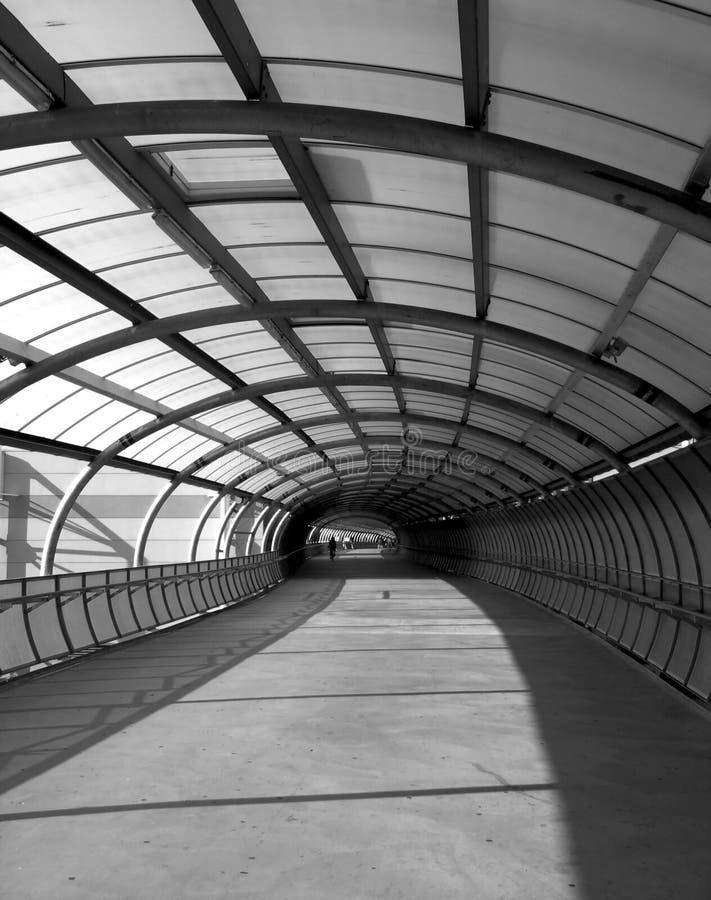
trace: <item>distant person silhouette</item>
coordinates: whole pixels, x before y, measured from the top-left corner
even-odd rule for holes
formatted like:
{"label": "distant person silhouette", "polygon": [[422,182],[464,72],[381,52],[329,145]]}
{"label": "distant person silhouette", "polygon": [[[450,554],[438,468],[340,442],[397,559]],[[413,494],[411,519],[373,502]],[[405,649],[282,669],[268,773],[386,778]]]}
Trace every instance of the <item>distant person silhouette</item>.
{"label": "distant person silhouette", "polygon": [[329,551],[331,560],[335,559],[336,549],[336,541],[334,537],[331,537],[329,541]]}

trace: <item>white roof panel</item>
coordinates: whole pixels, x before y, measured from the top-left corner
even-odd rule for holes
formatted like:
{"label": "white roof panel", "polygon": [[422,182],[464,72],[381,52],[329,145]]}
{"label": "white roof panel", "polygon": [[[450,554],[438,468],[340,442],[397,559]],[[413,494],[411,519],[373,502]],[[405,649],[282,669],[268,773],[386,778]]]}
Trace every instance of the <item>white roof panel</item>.
{"label": "white roof panel", "polygon": [[[352,62],[429,72],[456,77],[461,76],[456,5],[448,0],[360,0],[331,0],[325,5],[319,0],[300,0],[298,6],[287,0],[240,0],[240,10],[263,55],[270,57],[298,57],[306,59]],[[274,28],[274,21],[279,21],[279,28]]]}
{"label": "white roof panel", "polygon": [[148,4],[142,0],[121,0],[120,5],[110,0],[34,0],[29,4],[24,0],[10,0],[4,3],[60,63],[82,60],[111,59],[130,57],[212,54],[217,53],[217,48],[191,2],[187,0],[152,0]]}
{"label": "white roof panel", "polygon": [[70,69],[71,76],[94,103],[110,103],[170,100],[174,99],[191,100],[245,100],[244,96],[227,65],[222,60],[214,61],[193,60],[186,62],[171,62],[155,60],[149,63],[139,63]]}

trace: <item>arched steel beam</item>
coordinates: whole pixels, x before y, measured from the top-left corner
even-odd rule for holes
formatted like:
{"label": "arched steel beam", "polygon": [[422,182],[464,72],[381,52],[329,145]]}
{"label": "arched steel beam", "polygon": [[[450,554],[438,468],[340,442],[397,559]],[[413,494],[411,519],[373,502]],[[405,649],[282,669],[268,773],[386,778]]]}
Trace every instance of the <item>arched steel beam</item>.
{"label": "arched steel beam", "polygon": [[[164,499],[184,480],[188,479],[196,471],[247,441],[258,442],[294,429],[287,427],[275,426],[241,438],[225,448],[217,448],[183,469],[171,483],[171,490],[166,492]],[[221,497],[230,492],[238,492],[237,486],[270,466],[268,462],[251,469],[226,483],[216,497],[209,502],[194,533],[191,548],[191,554],[195,552],[201,531],[210,513]],[[485,455],[477,454],[477,459],[482,459],[485,465],[505,470],[512,478],[530,483],[541,491],[544,487],[534,479],[508,464]],[[393,419],[408,420],[417,424],[440,424],[441,420],[433,417],[379,413],[361,415],[361,421],[389,421]],[[457,456],[472,452],[459,448],[455,448],[443,442],[427,441],[419,446],[442,454],[450,450]],[[300,428],[309,428],[341,422],[340,416],[314,417],[299,423]],[[483,473],[477,473],[477,478],[496,491],[504,490],[508,493],[516,493],[508,486],[501,486]],[[299,448],[277,457],[282,463],[298,457],[303,453],[314,453],[309,449]],[[399,440],[402,435],[374,436],[369,443],[377,444],[384,440]],[[321,450],[348,446],[351,442],[336,441],[320,446]],[[466,432],[481,436],[481,430],[465,425]],[[495,434],[486,432],[485,439],[497,439]],[[521,447],[520,453],[527,454],[526,448]],[[288,475],[289,480],[298,472]]]}
{"label": "arched steel beam", "polygon": [[258,528],[262,525],[264,520],[272,509],[271,505],[269,504],[260,512],[256,519],[248,536],[245,548],[245,556],[250,556],[254,543]]}
{"label": "arched steel beam", "polygon": [[[120,451],[181,420],[210,410],[220,406],[287,389],[301,389],[318,385],[323,382],[342,383],[368,383],[368,376],[335,376],[322,379],[307,378],[279,379],[273,382],[264,382],[211,396],[175,410],[124,435],[96,456],[87,467],[75,478],[59,504],[46,535],[41,567],[42,574],[51,574],[60,533],[73,504],[86,485],[101,468],[112,460]],[[503,446],[532,457],[540,464],[546,459],[540,454],[499,435],[493,435],[493,439]],[[423,379],[424,389],[429,389],[438,384],[441,392],[454,392],[455,386]],[[566,469],[556,466],[562,477],[574,483],[573,477]],[[491,433],[485,432],[485,439],[492,439]]]}
{"label": "arched steel beam", "polygon": [[[482,338],[546,358],[572,370],[579,369],[584,373],[648,403],[682,426],[694,437],[702,437],[707,427],[706,423],[673,398],[644,380],[596,357],[571,348],[564,344],[517,328],[440,310],[386,303],[354,303],[347,301],[331,301],[327,304],[320,301],[300,300],[274,302],[265,308],[219,307],[169,317],[124,329],[96,338],[54,355],[26,370],[17,373],[0,382],[0,402],[22,389],[62,370],[116,349],[173,333],[223,324],[259,320],[314,318],[320,319],[381,321],[410,324],[419,327],[431,327]],[[319,381],[325,385],[333,383],[327,377]]]}
{"label": "arched steel beam", "polygon": [[[238,510],[236,514],[230,522],[228,516],[225,517],[222,547],[216,550],[216,555],[219,556],[219,552],[223,552],[225,558],[227,558],[240,522],[245,515],[260,501],[262,495],[255,495],[255,497],[242,508]],[[245,551],[246,549],[246,541],[245,543]]]}
{"label": "arched steel beam", "polygon": [[287,511],[283,516],[276,526],[271,537],[270,551],[279,551],[281,539],[286,526],[291,518],[291,513]]}
{"label": "arched steel beam", "polygon": [[[336,510],[341,509],[348,512],[367,511],[371,513],[379,511],[385,507],[376,503],[362,500],[359,495],[355,494],[341,497],[339,491],[328,490],[321,492],[320,501],[318,505],[314,507],[314,511]],[[424,510],[426,515],[441,515],[450,511],[446,506],[423,503],[418,507],[420,511]],[[410,512],[410,507],[401,508],[396,504],[390,504],[390,508],[398,509],[402,517]]]}
{"label": "arched steel beam", "polygon": [[[426,474],[437,474],[444,480],[450,479],[471,489],[485,491],[491,489],[498,492],[513,493],[510,489],[484,474],[468,471],[472,460],[465,458],[471,456],[471,452],[460,448],[453,448],[447,443],[435,441],[423,441],[420,446],[424,449],[444,456],[448,454],[453,458],[453,464],[461,466],[463,462],[458,458],[464,456],[464,474],[477,480],[474,485],[466,478],[443,472]],[[401,434],[395,434],[371,436],[370,442],[376,446],[385,441],[401,441]],[[352,443],[344,438],[321,445],[324,451],[337,450]],[[233,481],[225,485],[224,492],[229,493],[235,485],[250,478],[257,473],[250,471],[239,476]],[[263,489],[263,493],[268,493],[283,483],[293,479],[293,475],[288,474]],[[284,454],[280,459],[287,461],[298,456],[304,451],[297,449]],[[311,486],[307,484],[298,486],[292,493],[298,493]],[[281,502],[286,504],[290,495],[281,498]],[[363,467],[362,474],[367,474],[368,469]],[[259,471],[269,467],[266,463]],[[493,465],[498,465],[497,461],[492,459]]]}
{"label": "arched steel beam", "polygon": [[[370,516],[375,522],[363,522],[362,520],[370,517],[354,514],[352,517],[359,521],[352,523],[343,523],[348,527],[365,529],[369,527],[375,527],[376,523],[389,529],[391,528],[391,524],[387,517],[381,514]],[[322,527],[328,527],[331,521],[340,514],[327,514],[320,520],[314,520],[311,524],[311,528]]]}
{"label": "arched steel beam", "polygon": [[[473,404],[481,405],[499,412],[506,412],[542,426],[563,436],[575,444],[580,444],[596,453],[621,472],[629,468],[625,460],[587,432],[553,416],[547,415],[522,403],[476,389],[466,391],[466,398]],[[451,427],[462,434],[480,436],[483,429],[438,418],[415,413],[366,412],[353,412],[352,417],[360,423],[368,421],[389,421],[393,419],[423,425],[432,425],[438,427]],[[332,415],[310,420],[297,420],[265,430],[252,437],[248,434],[242,435],[239,441],[225,445],[223,450],[230,451],[239,445],[244,446],[286,432],[344,422],[342,415]],[[423,379],[412,376],[377,376],[365,375],[369,379],[375,376],[378,386],[388,386],[394,379],[402,389],[424,389]],[[218,448],[202,458],[207,462],[209,457],[216,460],[224,451]],[[368,385],[375,384],[369,380]]]}
{"label": "arched steel beam", "polygon": [[0,150],[57,142],[152,134],[214,133],[275,135],[371,146],[465,163],[550,184],[588,196],[673,226],[706,242],[711,242],[711,206],[695,196],[597,161],[494,133],[416,118],[356,109],[345,109],[320,105],[242,101],[192,100],[105,104],[84,108],[63,109],[4,117]]}
{"label": "arched steel beam", "polygon": [[[225,447],[220,447],[210,451],[183,469],[179,476],[182,480],[193,477],[193,473],[246,443],[257,443],[296,429],[287,425],[269,427],[241,437]],[[417,414],[406,414],[378,412],[364,412],[359,415],[359,422],[398,421],[440,426],[444,424],[455,425],[451,421]],[[543,484],[512,465],[478,452],[476,457],[486,466],[504,470],[510,477],[535,487],[540,491],[544,490]],[[342,422],[342,418],[336,414],[301,420],[297,425],[301,428],[313,428]],[[498,441],[498,433],[467,425],[460,428],[472,437],[490,441]],[[311,448],[297,448],[275,458],[276,463],[283,463],[301,455],[319,455]],[[236,486],[264,469],[265,465],[261,464],[240,474],[238,478],[225,482],[226,487]],[[423,442],[417,446],[432,448],[435,444],[441,452],[447,448],[459,454],[474,452],[442,442]],[[531,460],[538,464],[546,459],[541,455],[535,456],[536,451],[531,451]],[[515,444],[524,456],[530,452],[524,445]],[[353,440],[328,445],[338,447],[353,444]],[[370,443],[377,443],[377,436],[373,436]],[[566,472],[566,480],[570,480],[570,475]],[[300,475],[296,471],[291,477]],[[486,473],[482,472],[480,476],[485,477]],[[320,449],[325,445],[318,444]],[[395,437],[394,433],[387,437]]]}
{"label": "arched steel beam", "polygon": [[214,554],[215,558],[219,558],[221,553],[225,558],[227,557],[232,537],[240,520],[250,508],[253,501],[250,500],[239,505],[236,501],[231,503],[220,523],[217,538],[215,542]]}
{"label": "arched steel beam", "polygon": [[273,541],[274,533],[283,518],[289,514],[281,510],[276,510],[276,511],[266,526],[264,540],[262,548],[263,552],[270,552],[273,548]]}
{"label": "arched steel beam", "polygon": [[[378,512],[386,508],[385,504],[379,503],[375,500],[364,500],[355,494],[343,497],[336,491],[321,491],[320,503],[313,509],[318,512],[324,511],[339,510],[346,512]],[[434,516],[453,514],[453,508],[441,503],[428,503],[422,502],[417,508],[419,515]],[[398,522],[406,520],[407,516],[412,514],[412,506],[399,506],[390,502],[387,506],[398,510]]]}

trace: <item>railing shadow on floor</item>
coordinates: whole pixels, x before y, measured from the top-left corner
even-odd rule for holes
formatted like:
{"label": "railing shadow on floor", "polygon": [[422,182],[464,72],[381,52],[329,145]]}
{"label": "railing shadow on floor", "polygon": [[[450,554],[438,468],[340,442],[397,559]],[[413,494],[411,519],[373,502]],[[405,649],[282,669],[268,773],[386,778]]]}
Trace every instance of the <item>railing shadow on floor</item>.
{"label": "railing shadow on floor", "polygon": [[176,701],[289,634],[332,602],[344,585],[343,579],[332,575],[314,590],[294,595],[280,585],[268,593],[162,633],[154,633],[118,647],[105,649],[94,655],[0,686],[0,728],[3,734],[3,750],[0,754],[0,793],[17,786]]}

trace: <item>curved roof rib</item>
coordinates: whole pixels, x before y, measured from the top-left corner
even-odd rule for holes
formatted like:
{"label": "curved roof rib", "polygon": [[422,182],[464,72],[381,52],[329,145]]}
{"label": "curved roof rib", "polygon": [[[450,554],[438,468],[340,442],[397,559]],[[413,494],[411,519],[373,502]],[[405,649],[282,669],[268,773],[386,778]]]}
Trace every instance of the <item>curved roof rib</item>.
{"label": "curved roof rib", "polygon": [[[169,479],[140,529],[138,558],[164,501],[182,483],[200,484],[219,498],[232,493],[331,524],[341,515],[385,515],[392,526],[417,517],[457,514],[464,502],[487,506],[529,498],[633,461],[638,447],[654,448],[679,437],[706,438],[711,400],[711,246],[711,123],[708,118],[710,16],[665,4],[569,5],[561,16],[558,0],[517,0],[503,6],[453,0],[362,0],[337,5],[311,0],[300,7],[298,27],[289,0],[170,0],[171,29],[162,28],[165,2],[121,4],[7,0],[0,8],[0,421],[0,440],[88,460],[60,505],[46,541],[45,567],[49,572],[65,515],[102,465],[121,464]],[[485,472],[448,472],[444,463],[475,454]],[[414,474],[409,463],[429,453],[438,463]],[[608,52],[624,39],[626,54]]]}

